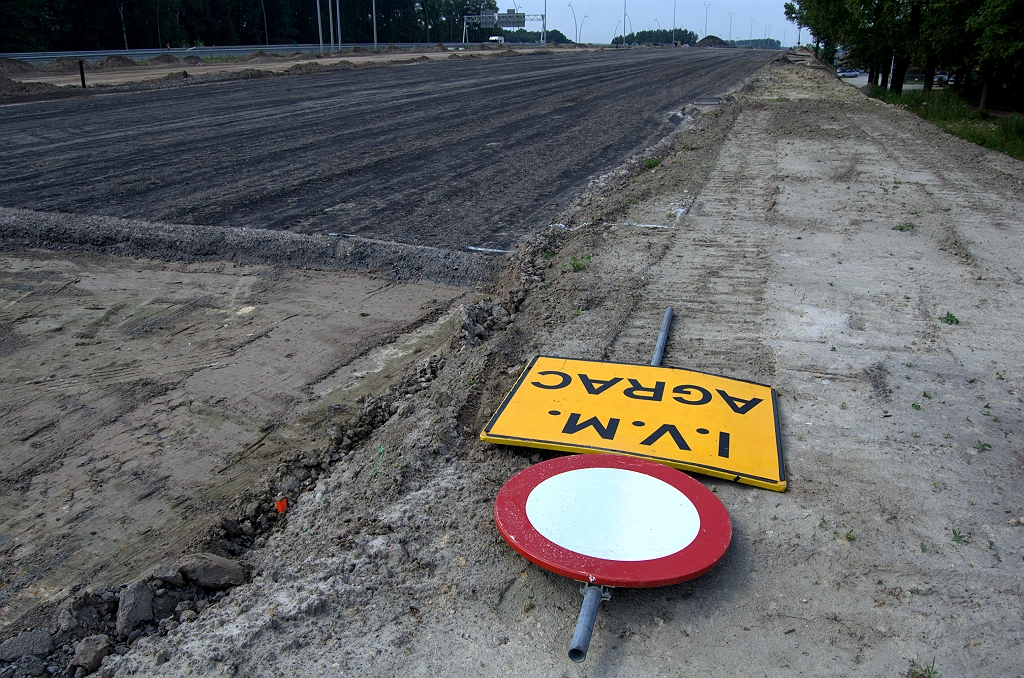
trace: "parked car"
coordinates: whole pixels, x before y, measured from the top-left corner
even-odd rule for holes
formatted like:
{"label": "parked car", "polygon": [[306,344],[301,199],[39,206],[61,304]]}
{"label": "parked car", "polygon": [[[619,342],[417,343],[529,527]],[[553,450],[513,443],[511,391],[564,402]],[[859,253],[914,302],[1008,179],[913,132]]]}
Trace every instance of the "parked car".
{"label": "parked car", "polygon": [[936,86],[943,87],[949,85],[949,77],[947,73],[940,71],[936,72],[933,78],[933,85]]}
{"label": "parked car", "polygon": [[860,71],[857,69],[842,67],[836,71],[836,75],[841,78],[855,78],[860,75]]}

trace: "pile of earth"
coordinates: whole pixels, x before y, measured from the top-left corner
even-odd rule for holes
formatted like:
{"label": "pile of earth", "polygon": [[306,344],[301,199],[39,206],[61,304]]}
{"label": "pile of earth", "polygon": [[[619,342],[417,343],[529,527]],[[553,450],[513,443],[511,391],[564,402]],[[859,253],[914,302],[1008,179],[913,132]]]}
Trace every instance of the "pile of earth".
{"label": "pile of earth", "polygon": [[56,91],[60,88],[52,84],[36,83],[25,83],[14,81],[4,76],[0,76],[0,98],[16,97]]}
{"label": "pile of earth", "polygon": [[146,64],[152,66],[165,65],[180,65],[181,60],[170,54],[160,54],[148,60]]}
{"label": "pile of earth", "polygon": [[35,68],[33,65],[23,61],[4,57],[0,57],[0,75],[8,76],[11,75],[19,75],[34,72]]}
{"label": "pile of earth", "polygon": [[139,64],[133,60],[122,55],[110,55],[93,64],[93,67],[97,69],[105,69],[126,68],[137,67]]}
{"label": "pile of earth", "polygon": [[[79,71],[79,59],[68,57],[59,57],[42,66],[38,70],[53,73],[71,73]],[[85,70],[92,70],[93,66],[89,63],[85,61]]]}
{"label": "pile of earth", "polygon": [[323,64],[316,62],[303,62],[295,64],[284,71],[284,73],[298,75],[305,74],[322,73],[340,70],[345,70],[354,68],[352,63],[345,61],[341,61],[333,64]]}
{"label": "pile of earth", "polygon": [[182,80],[190,78],[189,74],[184,70],[180,71],[175,71],[159,78],[155,79],[156,82],[169,82]]}
{"label": "pile of earth", "polygon": [[285,58],[285,57],[275,54],[269,54],[261,50],[260,50],[248,55],[241,60],[244,62],[267,62],[278,61]]}
{"label": "pile of earth", "polygon": [[181,60],[184,64],[191,65],[203,65],[203,59],[195,55],[189,55],[182,58]]}

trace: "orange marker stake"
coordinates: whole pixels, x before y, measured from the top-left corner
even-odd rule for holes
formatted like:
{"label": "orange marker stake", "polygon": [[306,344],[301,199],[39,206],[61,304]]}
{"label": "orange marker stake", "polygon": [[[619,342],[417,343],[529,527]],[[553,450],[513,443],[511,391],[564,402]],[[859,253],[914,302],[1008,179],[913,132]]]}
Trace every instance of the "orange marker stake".
{"label": "orange marker stake", "polygon": [[278,513],[283,513],[287,511],[288,507],[288,503],[286,497],[281,497],[276,500],[275,506]]}

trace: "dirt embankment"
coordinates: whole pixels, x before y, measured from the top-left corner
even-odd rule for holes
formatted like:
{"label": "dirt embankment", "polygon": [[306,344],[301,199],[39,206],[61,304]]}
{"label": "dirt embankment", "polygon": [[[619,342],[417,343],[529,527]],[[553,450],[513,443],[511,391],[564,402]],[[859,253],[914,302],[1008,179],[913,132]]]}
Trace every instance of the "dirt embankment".
{"label": "dirt embankment", "polygon": [[[895,675],[928,665],[945,675],[1016,675],[1024,661],[1020,637],[1024,572],[1023,347],[1021,314],[1024,164],[945,135],[912,115],[869,101],[825,72],[787,63],[767,68],[729,103],[708,111],[649,154],[662,162],[652,170],[643,155],[599,180],[562,214],[561,224],[520,244],[486,298],[461,309],[451,342],[354,409],[311,427],[298,452],[335,457],[265,538],[242,556],[252,578],[198,612],[184,608],[99,669],[103,675],[280,674],[637,675],[702,672],[714,665],[723,673]],[[524,562],[497,535],[491,514],[495,493],[512,474],[549,454],[482,444],[476,435],[528,359],[535,354],[646,362],[665,305],[678,310],[664,363],[770,383],[777,389],[789,483],[785,495],[702,477],[724,502],[734,522],[733,546],[714,571],[687,584],[652,590],[618,590],[602,608],[586,665],[572,665],[564,655],[580,600],[577,586]],[[283,492],[295,479],[283,468],[264,491]],[[236,541],[228,524],[207,549],[227,549]]]}
{"label": "dirt embankment", "polygon": [[[465,51],[452,52],[439,43],[435,45],[403,49],[390,45],[377,52],[361,47],[321,55],[296,52],[288,55],[270,54],[258,51],[239,59],[204,59],[192,54],[181,57],[171,54],[161,54],[145,61],[137,62],[123,55],[111,55],[94,63],[84,62],[88,87],[84,92],[80,87],[79,60],[71,57],[60,57],[38,68],[29,63],[7,58],[0,59],[0,76],[9,79],[10,83],[0,79],[0,100],[17,99],[60,92],[64,95],[90,95],[89,88],[99,88],[103,91],[160,87],[179,81],[188,81],[184,84],[326,72],[356,68],[420,63],[436,59],[496,57],[529,54],[550,54],[551,50],[522,46],[476,45]],[[587,48],[580,51],[594,51],[601,48]]]}

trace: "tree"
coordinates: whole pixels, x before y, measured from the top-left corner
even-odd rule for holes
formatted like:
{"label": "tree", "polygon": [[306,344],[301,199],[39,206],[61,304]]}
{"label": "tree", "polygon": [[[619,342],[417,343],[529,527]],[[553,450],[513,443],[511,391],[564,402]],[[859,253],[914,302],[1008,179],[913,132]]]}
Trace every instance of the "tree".
{"label": "tree", "polygon": [[986,0],[979,10],[967,22],[967,28],[978,36],[975,41],[978,70],[983,84],[979,110],[988,110],[991,83],[1000,83],[1005,90],[1010,83],[1020,83],[1020,79],[1024,74],[1024,6],[1024,0]]}

